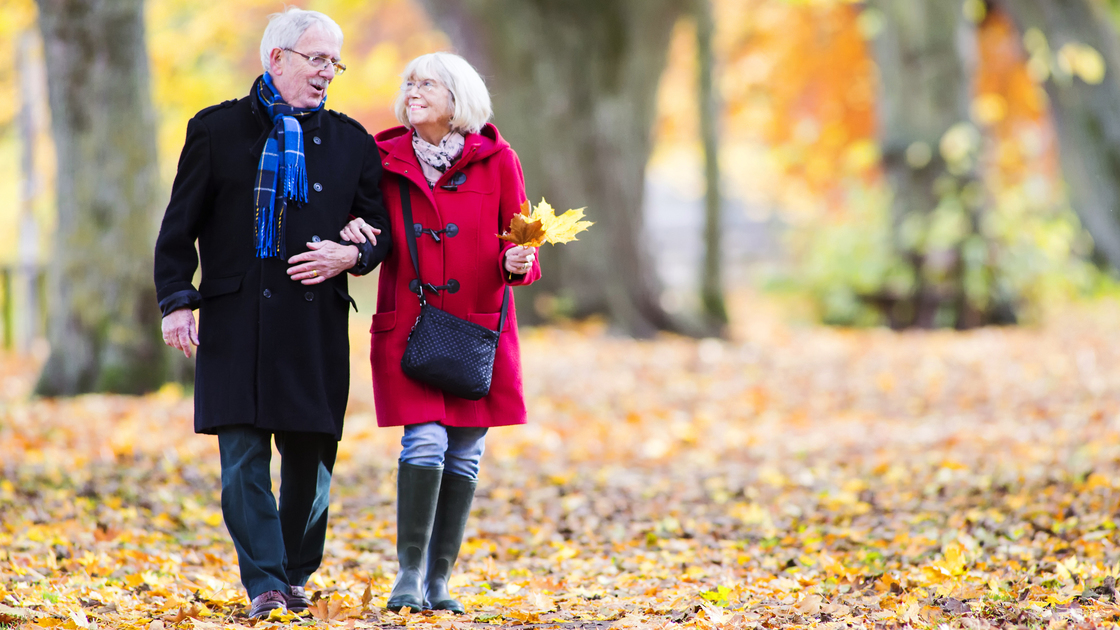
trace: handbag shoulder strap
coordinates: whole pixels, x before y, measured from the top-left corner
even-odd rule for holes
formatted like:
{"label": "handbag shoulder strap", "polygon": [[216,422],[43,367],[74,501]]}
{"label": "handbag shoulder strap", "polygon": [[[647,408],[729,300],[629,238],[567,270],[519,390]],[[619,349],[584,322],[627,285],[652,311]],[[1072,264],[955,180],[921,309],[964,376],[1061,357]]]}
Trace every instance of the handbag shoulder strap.
{"label": "handbag shoulder strap", "polygon": [[500,341],[501,334],[506,320],[508,306],[510,299],[511,291],[510,287],[506,284],[497,330],[498,337],[495,344]]}
{"label": "handbag shoulder strap", "polygon": [[411,259],[416,275],[418,286],[416,291],[422,302],[424,302],[423,291],[423,283],[421,279],[418,258],[418,251],[412,215],[411,202],[407,181],[402,177],[398,177],[399,186],[406,239]]}
{"label": "handbag shoulder strap", "polygon": [[[411,200],[406,178],[398,177],[406,239],[410,255],[417,279],[417,287],[416,292],[422,304],[427,303],[424,294],[424,285],[420,275],[420,270],[418,258],[418,251],[411,207]],[[497,330],[499,340],[506,320],[511,293],[510,287],[506,284]]]}

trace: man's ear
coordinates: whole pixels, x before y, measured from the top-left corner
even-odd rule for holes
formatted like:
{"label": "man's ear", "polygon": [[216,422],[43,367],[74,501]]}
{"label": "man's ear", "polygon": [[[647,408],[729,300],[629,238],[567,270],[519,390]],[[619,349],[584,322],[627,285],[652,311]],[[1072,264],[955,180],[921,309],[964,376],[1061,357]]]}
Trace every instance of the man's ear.
{"label": "man's ear", "polygon": [[269,56],[270,66],[269,74],[273,76],[280,76],[283,72],[283,57],[284,51],[279,48],[273,48]]}

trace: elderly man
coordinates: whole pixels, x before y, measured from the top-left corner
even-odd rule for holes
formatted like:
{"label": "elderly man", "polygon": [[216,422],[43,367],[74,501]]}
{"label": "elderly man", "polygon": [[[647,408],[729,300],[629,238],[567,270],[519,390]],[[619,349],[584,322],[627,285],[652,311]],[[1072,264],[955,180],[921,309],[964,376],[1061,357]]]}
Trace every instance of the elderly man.
{"label": "elderly man", "polygon": [[[303,586],[322,561],[332,471],[341,434],[349,384],[348,308],[354,303],[347,290],[346,273],[367,274],[388,254],[390,238],[359,245],[329,240],[353,217],[386,231],[389,223],[379,195],[380,163],[374,141],[357,122],[323,107],[329,83],[346,69],[340,60],[343,35],[337,23],[320,13],[293,8],[272,16],[261,41],[261,58],[265,73],[255,81],[248,96],[202,110],[190,121],[171,196],[155,249],[155,279],[165,342],[189,355],[196,345],[195,431],[219,436],[223,515],[238,555],[242,581],[251,600],[250,617],[263,617],[279,607],[298,612],[310,605]],[[269,467],[273,439],[281,457],[279,506],[272,492]],[[191,282],[201,262],[201,279],[197,291]],[[200,310],[197,330],[192,310]]]}

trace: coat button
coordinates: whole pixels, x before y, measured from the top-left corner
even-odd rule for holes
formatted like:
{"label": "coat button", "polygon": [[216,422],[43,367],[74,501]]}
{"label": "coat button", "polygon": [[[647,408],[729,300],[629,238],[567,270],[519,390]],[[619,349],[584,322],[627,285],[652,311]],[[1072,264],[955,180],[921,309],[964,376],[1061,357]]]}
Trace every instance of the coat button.
{"label": "coat button", "polygon": [[322,188],[321,184],[317,182],[313,184],[313,189],[317,192],[321,192]]}
{"label": "coat button", "polygon": [[314,294],[311,292],[306,292],[304,297],[306,301],[310,302],[314,300]]}
{"label": "coat button", "polygon": [[314,137],[313,138],[313,143],[319,146],[322,142],[320,137],[316,136]]}
{"label": "coat button", "polygon": [[321,242],[321,238],[317,235],[313,235],[310,242],[317,243]]}
{"label": "coat button", "polygon": [[270,298],[272,294],[270,290],[266,288],[263,292],[263,296],[266,298]]}

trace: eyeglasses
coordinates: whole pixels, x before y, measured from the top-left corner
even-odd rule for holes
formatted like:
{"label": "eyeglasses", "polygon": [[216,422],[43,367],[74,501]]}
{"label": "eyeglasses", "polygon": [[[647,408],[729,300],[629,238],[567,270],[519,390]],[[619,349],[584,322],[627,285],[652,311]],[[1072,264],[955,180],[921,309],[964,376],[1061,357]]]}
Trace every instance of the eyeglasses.
{"label": "eyeglasses", "polygon": [[401,84],[400,89],[403,92],[408,92],[415,88],[427,93],[433,92],[440,85],[432,80],[428,79],[419,82],[407,81]]}
{"label": "eyeglasses", "polygon": [[305,58],[311,66],[317,70],[325,69],[328,65],[332,65],[334,69],[335,75],[342,75],[346,70],[346,65],[322,56],[311,56],[289,48],[284,48],[285,51],[292,52]]}

